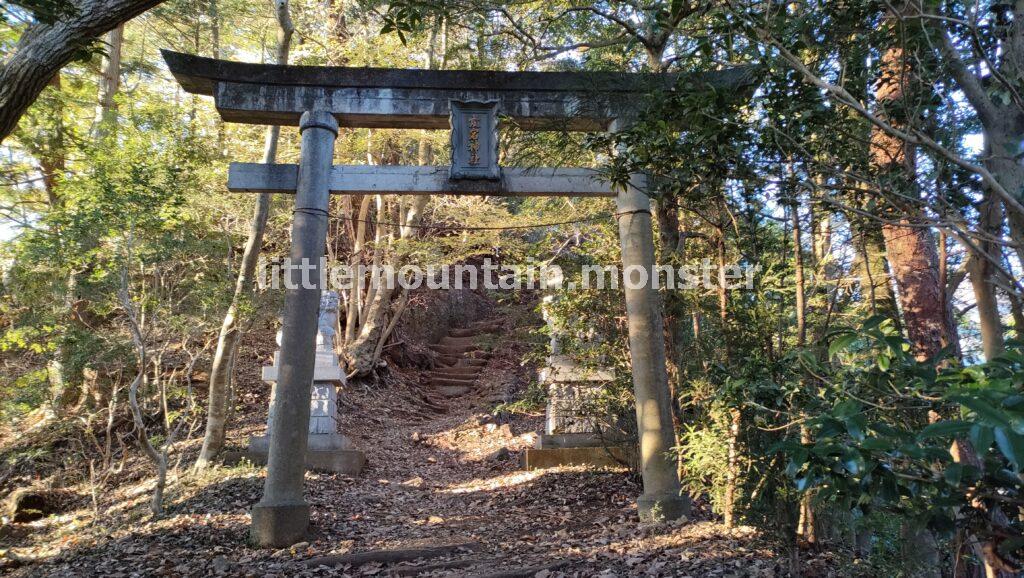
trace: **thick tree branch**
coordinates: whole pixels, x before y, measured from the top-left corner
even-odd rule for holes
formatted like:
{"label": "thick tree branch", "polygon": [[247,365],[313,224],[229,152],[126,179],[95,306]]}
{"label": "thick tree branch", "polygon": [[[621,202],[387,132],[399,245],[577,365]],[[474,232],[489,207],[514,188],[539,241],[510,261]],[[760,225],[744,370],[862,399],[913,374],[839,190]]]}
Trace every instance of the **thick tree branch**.
{"label": "thick tree branch", "polygon": [[12,55],[0,65],[0,143],[13,131],[20,118],[57,73],[96,38],[162,2],[164,0],[81,0],[77,3],[77,12],[68,19],[49,24],[36,24],[29,27],[22,35]]}
{"label": "thick tree branch", "polygon": [[998,112],[985,90],[980,81],[968,68],[953,45],[948,33],[939,26],[933,26],[941,42],[940,49],[947,60],[950,72],[964,93],[967,99],[975,109],[982,123],[987,127],[995,126],[998,120]]}

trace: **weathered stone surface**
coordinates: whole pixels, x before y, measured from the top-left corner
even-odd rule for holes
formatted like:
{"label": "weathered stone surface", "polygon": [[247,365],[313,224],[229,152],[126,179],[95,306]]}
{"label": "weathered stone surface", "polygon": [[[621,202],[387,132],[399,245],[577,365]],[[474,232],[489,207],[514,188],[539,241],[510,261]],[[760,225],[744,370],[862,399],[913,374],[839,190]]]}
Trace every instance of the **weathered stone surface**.
{"label": "weathered stone surface", "polygon": [[[306,469],[339,473],[355,476],[359,474],[366,460],[365,455],[354,446],[348,438],[339,432],[337,416],[337,386],[346,382],[335,348],[335,340],[338,321],[338,294],[332,291],[324,291],[321,295],[316,342],[316,353],[314,376],[310,397],[310,412],[305,465]],[[248,450],[245,455],[248,460],[258,465],[267,464],[270,441],[268,436],[255,436],[250,438]],[[276,379],[278,355],[275,354],[275,366],[263,368],[263,378],[273,386]],[[268,415],[268,432],[275,417],[273,402]]]}
{"label": "weathered stone surface", "polygon": [[521,467],[525,470],[532,470],[574,465],[579,466],[604,467],[621,467],[630,461],[630,452],[623,448],[617,447],[606,448],[602,447],[583,447],[581,448],[527,449],[523,454]]}
{"label": "weathered stone surface", "polygon": [[[347,436],[339,433],[332,433],[330,434],[310,434],[308,437],[307,450],[314,451],[356,450],[356,447]],[[254,436],[250,438],[249,447],[249,452],[267,454],[268,442],[267,436]]]}
{"label": "weathered stone surface", "polygon": [[[497,180],[449,180],[449,167],[440,166],[356,165],[335,165],[331,170],[329,187],[332,194],[384,194],[417,195],[433,194],[507,196],[588,196],[614,197],[615,193],[610,183],[601,179],[597,170],[585,168],[502,168]],[[285,164],[231,163],[229,167],[228,190],[234,192],[294,193],[297,183],[298,165]]]}
{"label": "weathered stone surface", "polygon": [[595,434],[599,431],[611,431],[616,429],[614,424],[607,417],[595,414],[592,407],[595,397],[599,395],[602,384],[614,378],[614,373],[608,369],[591,369],[580,366],[564,355],[553,355],[548,358],[548,364],[538,372],[538,379],[543,383],[548,383],[548,402],[546,410],[545,433],[549,435],[566,434]]}
{"label": "weathered stone surface", "polygon": [[553,355],[548,357],[546,366],[540,369],[539,377],[542,381],[563,383],[580,382],[587,382],[598,383],[612,381],[614,377],[614,371],[609,368],[595,368],[585,367],[575,362],[567,355]]}
{"label": "weathered stone surface", "polygon": [[[676,519],[688,513],[689,502],[688,498],[680,498],[681,486],[672,449],[675,444],[672,413],[672,400],[668,382],[662,313],[658,293],[649,279],[645,287],[631,287],[627,284],[624,290],[628,323],[629,346],[639,441],[640,467],[644,490],[639,503],[642,517],[644,500],[652,504],[666,496],[675,496],[674,501],[663,509],[667,519]],[[628,187],[616,197],[622,266],[624,271],[632,267],[641,267],[648,271],[653,270],[655,259],[650,198],[643,192],[644,183],[642,176],[634,175]]]}
{"label": "weathered stone surface", "polygon": [[252,523],[250,529],[250,535],[254,542],[262,546],[282,548],[297,543],[304,538],[309,527],[310,515],[309,505],[305,503],[266,503],[262,502],[252,507]]}
{"label": "weathered stone surface", "polygon": [[499,151],[497,101],[487,102],[463,102],[451,101],[450,106],[450,125],[451,161],[450,176],[452,180],[466,179],[477,180],[481,179],[496,180],[500,178],[501,172],[498,163]]}
{"label": "weathered stone surface", "polygon": [[[306,452],[305,466],[307,470],[342,474],[354,477],[359,475],[365,466],[366,460],[364,452],[353,449],[310,449]],[[257,465],[267,465],[267,452],[255,452],[251,449],[245,453],[245,459]],[[259,438],[251,438],[251,443]],[[310,440],[320,436],[311,436]]]}
{"label": "weathered stone surface", "polygon": [[[300,272],[293,267],[288,273],[293,286],[286,289],[281,332],[280,379],[275,388],[271,412],[274,417],[269,426],[270,447],[267,472],[260,502],[253,508],[252,539],[261,546],[280,546],[299,541],[307,530],[310,510],[304,498],[305,457],[309,424],[311,387],[314,377],[317,337],[316,325],[322,298],[320,290],[302,285]],[[327,183],[339,127],[333,116],[322,110],[308,110],[301,115],[300,128],[301,141],[299,186],[296,194],[289,257],[296,263],[312,263],[311,279],[319,279],[320,258],[324,254],[328,224],[329,192]]]}
{"label": "weathered stone surface", "polygon": [[[318,363],[314,369],[314,380],[318,382],[329,382],[341,385],[345,380],[345,376],[343,370],[340,366],[331,366]],[[276,382],[279,378],[279,366],[267,366],[262,368],[262,372],[261,379],[266,382]]]}
{"label": "weathered stone surface", "polygon": [[[682,78],[674,74],[640,74],[609,72],[528,72],[411,70],[335,67],[287,66],[231,62],[166,51],[162,52],[170,70],[186,91],[213,96],[224,121],[295,125],[304,111],[318,109],[333,111],[341,127],[448,129],[450,101],[498,101],[500,115],[511,118],[520,128],[531,130],[606,130],[613,119],[630,115],[637,109],[637,98],[654,90],[673,88]],[[753,85],[753,68],[740,67],[685,77],[688,82],[729,90]]]}
{"label": "weathered stone surface", "polygon": [[[684,76],[679,74],[604,72],[561,72],[399,69],[360,67],[283,65],[247,63],[215,59],[166,50],[161,50],[162,54],[172,73],[186,91],[197,94],[212,95],[215,82],[236,80],[254,84],[362,88],[487,91],[518,92],[578,92],[590,94],[609,93],[644,93],[652,90],[673,88]],[[753,70],[749,67],[736,67],[705,74],[691,75],[686,78],[695,83],[706,83],[724,88],[752,83]]]}
{"label": "weathered stone surface", "polygon": [[602,447],[612,445],[617,445],[622,441],[615,436],[607,434],[601,434],[590,432],[582,433],[543,434],[539,436],[536,448],[541,449],[575,448],[586,447]]}
{"label": "weathered stone surface", "polygon": [[550,278],[545,281],[554,285],[546,288],[541,310],[549,329],[550,339],[550,353],[544,366],[538,372],[538,381],[547,384],[548,392],[544,434],[538,437],[536,446],[524,460],[524,467],[552,467],[566,465],[606,465],[615,451],[620,454],[626,450],[619,447],[624,436],[610,416],[601,415],[595,408],[603,384],[615,378],[612,369],[584,367],[562,352],[562,341],[566,336],[566,332],[557,316],[552,313],[558,299],[561,279]]}
{"label": "weathered stone surface", "polygon": [[676,494],[658,494],[646,492],[637,499],[638,516],[641,520],[657,522],[676,520],[684,518],[690,514],[691,506],[689,498]]}

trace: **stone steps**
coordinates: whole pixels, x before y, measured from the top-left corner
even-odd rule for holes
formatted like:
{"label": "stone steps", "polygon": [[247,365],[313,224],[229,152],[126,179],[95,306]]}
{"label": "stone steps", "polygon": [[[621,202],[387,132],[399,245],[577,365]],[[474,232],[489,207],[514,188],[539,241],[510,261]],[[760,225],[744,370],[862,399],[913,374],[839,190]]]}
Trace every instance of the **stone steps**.
{"label": "stone steps", "polygon": [[470,375],[475,376],[479,374],[482,368],[479,366],[457,366],[438,368],[427,373],[430,375],[446,376],[465,375]]}
{"label": "stone steps", "polygon": [[457,337],[447,336],[441,339],[437,345],[448,347],[460,347],[469,345],[476,346],[480,342],[479,335],[474,336],[464,337]]}
{"label": "stone steps", "polygon": [[490,354],[485,344],[491,340],[493,335],[501,326],[501,321],[487,320],[474,323],[465,328],[453,329],[436,344],[429,345],[430,349],[440,354],[438,361],[441,365],[425,374],[426,382],[434,392],[447,397],[457,397],[472,392]]}
{"label": "stone steps", "polygon": [[430,384],[433,386],[464,386],[471,387],[475,385],[476,379],[475,377],[465,379],[461,379],[448,377],[434,377],[430,379]]}
{"label": "stone steps", "polygon": [[487,365],[487,358],[463,358],[459,361],[459,365],[465,367],[483,367]]}
{"label": "stone steps", "polygon": [[480,373],[479,372],[469,373],[462,373],[442,372],[432,371],[427,374],[428,379],[432,380],[439,379],[452,379],[475,380],[479,377]]}
{"label": "stone steps", "polygon": [[433,344],[428,347],[432,350],[443,355],[459,355],[477,351],[481,351],[478,345],[473,343],[462,345],[449,345]]}
{"label": "stone steps", "polygon": [[472,391],[472,388],[467,386],[437,386],[436,391],[442,395],[448,397],[458,397],[466,394]]}
{"label": "stone steps", "polygon": [[461,354],[448,354],[440,356],[440,361],[448,367],[459,366],[485,366],[490,353],[478,351],[468,352]]}

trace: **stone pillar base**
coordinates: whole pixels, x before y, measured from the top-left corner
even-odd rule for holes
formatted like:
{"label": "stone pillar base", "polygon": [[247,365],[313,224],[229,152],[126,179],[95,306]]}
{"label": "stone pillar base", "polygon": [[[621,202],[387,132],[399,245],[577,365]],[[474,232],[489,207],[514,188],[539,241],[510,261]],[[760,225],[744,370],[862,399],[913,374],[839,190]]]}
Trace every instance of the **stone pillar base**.
{"label": "stone pillar base", "polygon": [[558,434],[541,434],[538,439],[536,446],[537,449],[582,448],[602,448],[606,446],[618,446],[621,442],[621,436],[608,435],[602,436],[595,433],[562,433]]}
{"label": "stone pillar base", "polygon": [[644,493],[637,500],[639,518],[643,521],[661,522],[677,520],[690,514],[690,501],[687,497],[676,495],[661,495]]}
{"label": "stone pillar base", "polygon": [[[356,449],[346,437],[340,434],[311,434],[308,439],[305,466],[308,470],[342,474],[354,477],[360,474],[366,462],[366,458],[363,452]],[[255,436],[250,438],[249,447],[245,457],[254,464],[261,465],[266,465],[268,458],[268,441],[266,436]]]}
{"label": "stone pillar base", "polygon": [[629,453],[622,447],[564,447],[562,448],[536,449],[528,449],[523,452],[521,466],[523,470],[530,470],[552,468],[564,466],[575,466],[608,467],[617,468],[629,463]]}
{"label": "stone pillar base", "polygon": [[250,536],[253,542],[259,546],[264,547],[282,548],[290,546],[304,540],[308,531],[310,519],[310,507],[307,503],[291,504],[265,504],[261,502],[253,506],[251,511],[252,521],[250,532]]}

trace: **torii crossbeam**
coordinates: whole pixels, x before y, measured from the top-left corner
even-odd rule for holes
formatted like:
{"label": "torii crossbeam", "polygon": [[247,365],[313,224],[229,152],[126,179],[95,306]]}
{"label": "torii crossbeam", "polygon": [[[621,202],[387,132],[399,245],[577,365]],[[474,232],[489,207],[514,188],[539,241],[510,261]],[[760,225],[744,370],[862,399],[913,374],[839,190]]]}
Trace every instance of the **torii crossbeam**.
{"label": "torii crossbeam", "polygon": [[[218,112],[225,121],[261,124],[298,125],[302,136],[299,165],[232,164],[228,186],[233,191],[295,192],[295,205],[290,262],[314,264],[310,278],[319,279],[319,262],[325,251],[329,194],[373,193],[608,196],[616,197],[623,271],[642,266],[648,273],[646,287],[625,287],[629,341],[638,426],[643,494],[637,499],[640,517],[674,519],[687,514],[690,501],[682,494],[671,450],[674,440],[659,298],[651,282],[655,258],[649,198],[644,194],[643,177],[635,174],[626,190],[616,191],[588,169],[518,169],[497,167],[497,118],[505,119],[526,130],[617,131],[636,113],[638,97],[687,81],[729,91],[753,85],[751,69],[738,68],[684,78],[671,74],[636,74],[601,72],[518,72],[409,70],[244,64],[163,51],[169,69],[186,91],[214,97]],[[283,547],[301,541],[309,526],[309,507],[304,498],[303,482],[320,288],[300,286],[298,271],[293,271],[285,299],[278,384],[276,388],[267,475],[262,500],[252,508],[252,537],[261,545]],[[452,129],[452,167],[357,167],[332,165],[338,127]]]}

